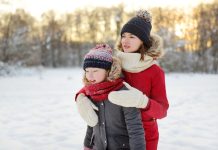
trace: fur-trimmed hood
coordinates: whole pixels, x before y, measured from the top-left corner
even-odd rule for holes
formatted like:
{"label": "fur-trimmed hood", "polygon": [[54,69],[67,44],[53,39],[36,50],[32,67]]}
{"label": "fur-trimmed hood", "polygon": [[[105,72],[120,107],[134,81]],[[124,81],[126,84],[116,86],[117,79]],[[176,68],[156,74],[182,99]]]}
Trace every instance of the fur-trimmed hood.
{"label": "fur-trimmed hood", "polygon": [[113,56],[113,61],[112,66],[110,70],[109,75],[107,79],[111,81],[112,80],[114,80],[120,78],[122,71],[121,60],[117,57]]}
{"label": "fur-trimmed hood", "polygon": [[147,52],[147,55],[152,57],[154,58],[158,58],[162,56],[163,56],[163,39],[158,35],[154,33],[152,33],[151,36],[152,45]]}
{"label": "fur-trimmed hood", "polygon": [[[116,79],[120,78],[122,72],[122,68],[120,59],[114,56],[113,57],[113,62],[110,70],[108,74],[107,80],[110,81],[116,80]],[[83,76],[83,81],[84,85],[88,85],[89,83],[85,76],[85,72]]]}

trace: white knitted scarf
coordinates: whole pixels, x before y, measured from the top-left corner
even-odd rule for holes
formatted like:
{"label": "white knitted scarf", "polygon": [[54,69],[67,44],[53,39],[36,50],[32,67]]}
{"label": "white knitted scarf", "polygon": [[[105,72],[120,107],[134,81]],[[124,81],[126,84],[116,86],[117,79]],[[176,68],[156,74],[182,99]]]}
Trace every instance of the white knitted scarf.
{"label": "white knitted scarf", "polygon": [[144,60],[140,60],[141,56],[141,54],[137,53],[127,53],[120,51],[116,51],[115,54],[121,61],[122,67],[122,69],[128,72],[135,73],[141,72],[142,71],[150,67],[154,64],[157,64],[157,62],[151,57],[147,55],[144,56]]}

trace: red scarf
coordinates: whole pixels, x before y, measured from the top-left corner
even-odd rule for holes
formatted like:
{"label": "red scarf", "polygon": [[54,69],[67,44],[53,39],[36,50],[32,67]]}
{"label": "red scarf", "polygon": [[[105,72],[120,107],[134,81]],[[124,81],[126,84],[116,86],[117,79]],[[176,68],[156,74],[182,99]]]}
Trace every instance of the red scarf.
{"label": "red scarf", "polygon": [[98,102],[104,100],[108,98],[108,94],[112,91],[115,91],[120,89],[123,85],[123,79],[118,79],[111,81],[107,81],[95,84],[93,84],[85,86],[81,92],[85,94],[86,96],[90,96],[92,100]]}

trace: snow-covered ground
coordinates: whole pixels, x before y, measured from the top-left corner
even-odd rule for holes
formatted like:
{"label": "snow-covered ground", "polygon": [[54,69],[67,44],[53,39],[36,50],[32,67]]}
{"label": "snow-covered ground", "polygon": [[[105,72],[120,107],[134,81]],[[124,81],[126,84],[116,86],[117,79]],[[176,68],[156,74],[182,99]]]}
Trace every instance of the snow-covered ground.
{"label": "snow-covered ground", "polygon": [[[0,150],[81,150],[86,127],[85,123],[78,115],[74,100],[74,94],[82,85],[81,79],[82,69],[74,68],[76,69],[41,69],[34,71],[25,71],[14,76],[6,77],[0,77]],[[216,150],[218,146],[218,84],[218,75],[198,74],[177,74],[166,74],[166,81],[168,97],[170,104],[170,108],[168,112],[168,117],[159,121],[159,129],[160,135],[159,150]]]}

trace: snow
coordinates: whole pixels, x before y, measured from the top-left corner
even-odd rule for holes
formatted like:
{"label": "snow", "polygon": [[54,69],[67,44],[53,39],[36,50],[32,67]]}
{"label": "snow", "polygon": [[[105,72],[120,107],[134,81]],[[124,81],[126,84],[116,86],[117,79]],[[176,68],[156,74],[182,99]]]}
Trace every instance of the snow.
{"label": "snow", "polygon": [[[25,70],[24,72],[11,76],[0,77],[0,150],[77,150],[82,150],[83,140],[86,128],[85,123],[78,114],[74,100],[75,92],[82,87],[81,77],[84,72],[78,68],[63,68],[61,69],[43,69],[32,71]],[[167,117],[159,121],[160,140],[158,149],[163,150],[216,150],[218,146],[217,138],[218,140],[218,116],[217,118],[218,110],[218,76],[211,74],[188,74],[172,73],[166,75],[166,82],[168,97],[170,105]]]}

